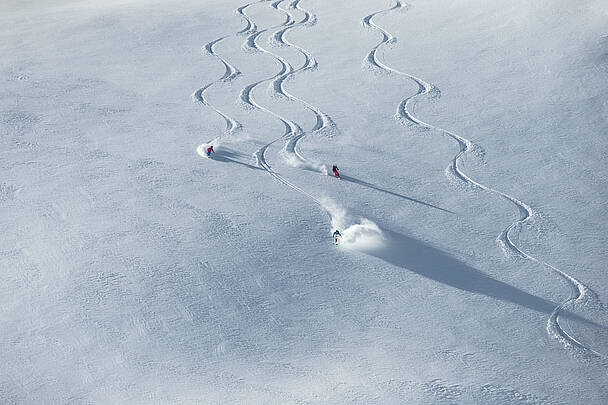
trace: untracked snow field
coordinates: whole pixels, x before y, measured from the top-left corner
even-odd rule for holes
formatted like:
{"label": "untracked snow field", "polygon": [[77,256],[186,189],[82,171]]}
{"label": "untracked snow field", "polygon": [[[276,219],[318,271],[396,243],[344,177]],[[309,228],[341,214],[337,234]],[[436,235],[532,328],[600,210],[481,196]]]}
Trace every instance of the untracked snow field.
{"label": "untracked snow field", "polygon": [[[607,404],[608,396],[608,9],[605,1],[437,0],[132,0],[3,0],[0,6],[0,404]],[[331,235],[338,228],[343,242],[334,247]],[[340,168],[340,180],[330,175],[333,164]],[[206,157],[209,144],[217,153]]]}

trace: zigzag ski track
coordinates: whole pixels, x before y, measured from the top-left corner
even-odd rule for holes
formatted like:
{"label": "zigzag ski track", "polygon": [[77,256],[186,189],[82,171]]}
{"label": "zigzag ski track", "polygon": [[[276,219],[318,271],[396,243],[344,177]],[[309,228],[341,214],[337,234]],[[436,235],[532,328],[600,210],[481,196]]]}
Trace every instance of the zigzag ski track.
{"label": "zigzag ski track", "polygon": [[[260,0],[246,4],[238,8],[235,12],[241,15],[246,22],[246,26],[241,30],[234,34],[222,36],[211,41],[204,45],[203,49],[205,53],[216,58],[221,62],[225,69],[224,74],[219,78],[205,85],[197,90],[192,96],[194,100],[213,109],[217,114],[225,120],[226,124],[225,134],[231,135],[242,127],[240,123],[216,107],[209,103],[205,96],[205,92],[215,85],[222,83],[227,83],[235,79],[241,74],[240,70],[225,59],[215,51],[215,46],[226,39],[236,35],[241,35],[256,29],[255,24],[247,16],[244,12],[247,8],[255,4],[266,1],[264,0]],[[204,157],[203,144],[197,147],[197,153]],[[220,139],[222,134],[208,141],[206,144],[210,144]]]}
{"label": "zigzag ski track", "polygon": [[439,92],[434,86],[420,78],[408,73],[402,72],[382,62],[377,55],[379,49],[387,44],[396,42],[396,38],[389,32],[375,23],[373,17],[408,7],[402,2],[397,0],[392,7],[374,12],[364,17],[361,21],[364,27],[378,31],[382,35],[382,39],[367,55],[365,61],[375,68],[389,74],[394,74],[405,77],[415,82],[418,86],[418,90],[415,94],[404,99],[397,108],[395,118],[401,122],[408,122],[422,129],[435,131],[456,141],[460,150],[452,159],[446,170],[447,177],[454,177],[470,187],[484,190],[509,201],[520,211],[520,218],[507,226],[497,238],[497,240],[505,253],[521,257],[545,267],[558,275],[570,285],[571,291],[569,298],[555,308],[548,318],[546,327],[548,334],[558,340],[566,347],[582,353],[604,358],[607,357],[582,343],[564,329],[560,324],[560,314],[568,305],[582,302],[584,298],[597,300],[597,295],[582,283],[570,275],[547,263],[534,257],[526,252],[511,239],[511,231],[524,225],[531,219],[534,213],[530,206],[512,196],[478,182],[467,175],[458,165],[461,160],[475,145],[469,140],[444,129],[435,126],[416,117],[409,108],[410,104],[416,99],[434,92]]}
{"label": "zigzag ski track", "polygon": [[[329,116],[313,106],[287,92],[283,86],[284,81],[298,72],[313,69],[317,66],[316,60],[305,50],[292,44],[285,39],[285,35],[289,30],[299,26],[307,25],[314,20],[309,12],[299,8],[299,0],[293,1],[287,8],[298,9],[306,15],[299,23],[290,12],[280,7],[286,0],[280,0],[270,4],[271,8],[281,12],[285,15],[285,21],[280,25],[264,29],[258,30],[254,22],[249,19],[254,27],[244,44],[244,49],[250,49],[270,55],[280,64],[280,70],[272,76],[255,82],[248,85],[241,91],[240,98],[244,105],[265,112],[280,121],[285,127],[285,132],[279,137],[262,147],[254,153],[258,165],[282,183],[307,196],[318,204],[321,204],[318,199],[291,183],[275,171],[266,160],[266,152],[270,146],[281,140],[286,142],[285,151],[295,156],[301,161],[306,161],[297,151],[297,142],[303,138],[306,134],[302,129],[299,124],[282,116],[258,103],[253,96],[253,90],[264,83],[269,83],[276,94],[280,95],[289,100],[299,102],[306,106],[316,117],[316,124],[311,131],[320,131],[333,126],[333,122]],[[262,34],[273,30],[277,30],[272,36],[278,44],[292,47],[298,50],[305,58],[305,62],[300,68],[296,69],[284,58],[259,45],[258,40]]]}

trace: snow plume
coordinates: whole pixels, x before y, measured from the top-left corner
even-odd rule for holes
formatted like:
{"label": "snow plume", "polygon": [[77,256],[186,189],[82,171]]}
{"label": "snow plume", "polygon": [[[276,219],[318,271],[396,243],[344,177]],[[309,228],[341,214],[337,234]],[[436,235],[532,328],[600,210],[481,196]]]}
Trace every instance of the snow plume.
{"label": "snow plume", "polygon": [[209,146],[213,146],[214,150],[218,149],[220,145],[220,143],[219,139],[215,139],[203,144],[202,144],[197,147],[197,152],[200,156],[205,157],[207,157],[206,151]]}
{"label": "snow plume", "polygon": [[330,171],[328,165],[320,163],[306,161],[304,160],[292,150],[288,150],[288,145],[282,150],[282,156],[285,162],[292,167],[299,168],[310,171],[318,172],[324,175],[328,175]]}
{"label": "snow plume", "polygon": [[332,200],[324,197],[321,201],[322,206],[329,214],[331,218],[332,234],[337,228],[342,236],[342,245],[348,248],[355,249],[367,249],[379,246],[385,239],[381,229],[373,222],[366,218],[355,218],[351,215],[342,207]]}
{"label": "snow plume", "polygon": [[320,173],[324,175],[328,175],[330,171],[328,165],[323,164],[319,163],[309,162],[303,161],[296,156],[290,154],[284,153],[283,155],[286,163],[290,166]]}

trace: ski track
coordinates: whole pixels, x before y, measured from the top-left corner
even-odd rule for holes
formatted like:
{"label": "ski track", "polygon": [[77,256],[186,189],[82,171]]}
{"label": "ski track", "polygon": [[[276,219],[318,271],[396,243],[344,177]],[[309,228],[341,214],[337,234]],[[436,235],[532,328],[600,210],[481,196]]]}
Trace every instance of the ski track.
{"label": "ski track", "polygon": [[[309,70],[313,70],[318,67],[318,63],[314,57],[306,50],[294,44],[287,39],[286,35],[289,31],[298,27],[309,26],[316,22],[316,18],[307,10],[300,7],[301,0],[294,0],[288,5],[288,9],[284,9],[278,6],[283,2],[279,1],[273,3],[273,7],[289,15],[294,19],[293,15],[289,14],[289,9],[298,10],[304,14],[304,18],[297,23],[276,32],[272,37],[275,43],[281,46],[286,46],[295,49],[304,57],[305,61],[303,65],[297,69],[292,69],[273,81],[272,86],[275,93],[285,97],[290,100],[298,102],[305,106],[316,118],[316,123],[310,131],[310,133],[321,133],[326,132],[328,136],[337,131],[337,127],[330,116],[315,106],[289,93],[284,87],[284,83],[289,79],[299,73]],[[286,143],[284,149],[287,153],[291,154],[302,162],[306,162],[306,160],[299,151],[298,144],[307,134],[303,132],[289,139]]]}
{"label": "ski track", "polygon": [[[256,29],[255,24],[248,18],[244,12],[248,7],[267,0],[258,0],[238,8],[235,12],[243,17],[247,25],[235,34],[223,36],[213,40],[204,45],[203,52],[216,58],[223,64],[225,71],[221,77],[207,84],[195,91],[192,96],[195,101],[211,108],[220,116],[225,120],[226,124],[225,134],[230,135],[243,127],[239,122],[229,116],[208,102],[205,96],[205,92],[216,84],[224,83],[228,83],[236,78],[241,74],[240,70],[230,63],[220,55],[215,52],[215,46],[224,40],[235,35],[241,35]],[[204,145],[212,144],[222,137],[222,134],[197,147],[197,153],[202,156],[205,156],[203,149]]]}
{"label": "ski track", "polygon": [[[281,33],[278,37],[282,43],[289,44],[283,38],[284,33],[289,29],[302,23],[297,23],[291,14],[278,6],[286,0],[279,0],[270,4],[271,7],[285,14],[285,21],[280,25],[264,29],[258,30],[254,22],[242,11],[243,15],[249,20],[254,28],[250,33],[243,46],[244,49],[250,49],[267,54],[274,58],[280,64],[280,70],[272,76],[254,82],[244,87],[240,94],[240,99],[246,106],[260,110],[272,116],[285,125],[285,131],[282,135],[263,146],[253,154],[258,165],[281,183],[301,193],[320,205],[319,199],[290,182],[272,168],[266,159],[266,152],[268,148],[277,142],[283,140],[289,144],[293,143],[294,147],[291,151],[296,155],[295,143],[304,136],[304,132],[298,124],[261,105],[253,98],[253,90],[264,83],[270,83],[277,93],[290,99],[295,100],[308,104],[293,96],[284,90],[282,86],[285,79],[295,73],[316,66],[316,60],[306,52],[302,50],[305,55],[306,61],[302,68],[296,69],[286,60],[280,56],[275,54],[258,44],[257,40],[265,32],[276,30]],[[319,130],[328,127],[332,121],[328,116],[319,112],[315,129]],[[308,21],[311,17],[307,11],[303,21]],[[296,0],[291,4],[297,6],[300,0]],[[313,106],[311,111],[317,111]],[[303,159],[298,153],[298,159]],[[289,148],[285,149],[290,152]]]}
{"label": "ski track", "polygon": [[[214,50],[215,45],[233,35],[227,35],[211,41],[204,46],[205,51],[209,54],[219,59],[225,67],[225,72],[223,76],[216,80],[204,86],[195,92],[193,97],[204,105],[210,106],[213,109],[226,120],[226,133],[230,135],[243,126],[239,123],[215,107],[208,103],[204,96],[205,91],[216,84],[229,82],[240,75],[241,73],[238,69],[216,53]],[[246,13],[246,9],[256,4],[265,2],[269,0],[258,0],[237,8],[234,12],[242,17],[246,23],[244,28],[236,33],[236,35],[248,35],[252,36],[259,35],[257,26],[253,21]],[[271,323],[278,326],[282,325],[281,321],[275,317],[269,309],[268,302],[262,301],[260,307]],[[252,299],[245,300],[239,299],[247,294],[243,294],[243,290],[238,290],[233,295],[237,298],[237,302],[249,313],[253,312],[251,308],[247,303]],[[301,192],[306,193],[287,182],[279,175],[269,167],[265,169],[279,180]],[[217,355],[221,355],[225,352],[224,341],[216,349]],[[187,203],[183,203],[186,207],[200,214],[199,209]],[[254,259],[264,267],[268,264],[258,258]],[[202,144],[197,149],[198,153],[203,156]],[[262,290],[263,284],[259,278],[256,283]],[[208,142],[208,144],[219,139],[221,135]],[[234,244],[229,243],[234,248]],[[227,290],[235,290],[233,288]]]}
{"label": "ski track", "polygon": [[530,220],[534,213],[530,206],[514,197],[501,191],[492,188],[476,181],[470,177],[460,168],[459,163],[466,153],[476,146],[469,140],[444,129],[437,127],[418,118],[412,113],[409,107],[414,100],[421,97],[439,91],[434,86],[420,78],[393,68],[382,62],[377,55],[380,48],[390,43],[396,42],[396,38],[389,32],[373,22],[375,16],[408,7],[402,2],[397,0],[392,7],[372,13],[362,19],[363,26],[378,31],[382,36],[382,40],[368,53],[366,60],[371,66],[386,72],[406,77],[418,84],[418,90],[415,94],[404,99],[398,106],[395,118],[403,123],[404,120],[424,129],[436,131],[456,141],[460,150],[452,159],[446,170],[446,175],[455,177],[466,184],[492,193],[509,201],[517,207],[520,213],[519,219],[507,226],[497,239],[505,254],[513,254],[541,265],[556,273],[571,286],[571,292],[568,299],[555,308],[548,318],[546,328],[549,335],[561,342],[565,347],[588,353],[604,358],[605,356],[582,343],[564,329],[560,324],[560,313],[568,306],[582,301],[585,297],[597,300],[597,295],[577,279],[559,269],[528,254],[511,239],[511,230],[519,229]]}

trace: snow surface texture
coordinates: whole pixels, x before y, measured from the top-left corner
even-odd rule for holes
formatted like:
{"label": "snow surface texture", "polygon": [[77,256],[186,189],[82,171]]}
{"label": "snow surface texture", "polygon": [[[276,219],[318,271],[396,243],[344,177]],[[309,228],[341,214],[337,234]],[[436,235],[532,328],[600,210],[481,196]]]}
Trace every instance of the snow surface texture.
{"label": "snow surface texture", "polygon": [[[606,8],[601,1],[534,3],[523,1],[376,1],[266,0],[249,1],[136,0],[47,2],[38,0],[0,4],[0,143],[0,225],[0,343],[3,365],[0,371],[0,403],[565,403],[608,404],[608,278],[605,270],[608,259],[608,138],[608,45]],[[343,244],[334,247],[330,234],[339,228]],[[341,180],[331,177],[331,164],[340,166]],[[203,151],[210,144],[217,152],[209,159]]]}

